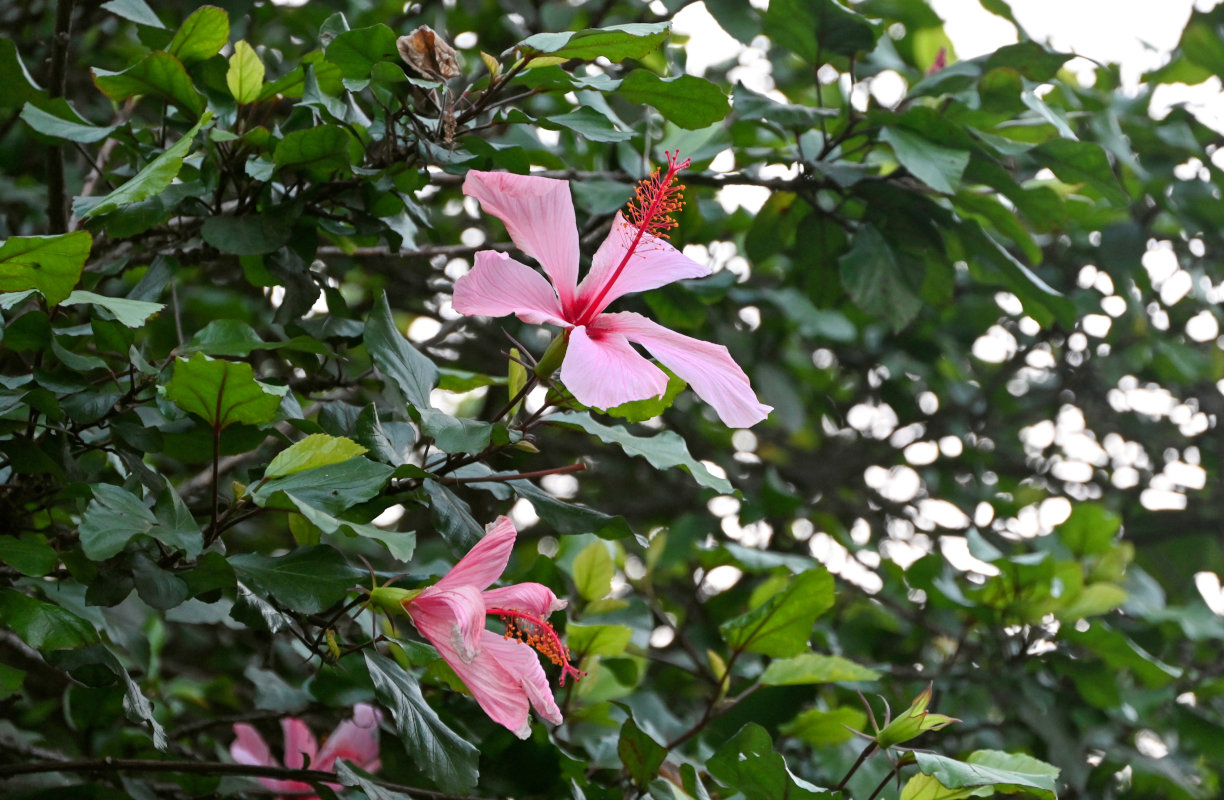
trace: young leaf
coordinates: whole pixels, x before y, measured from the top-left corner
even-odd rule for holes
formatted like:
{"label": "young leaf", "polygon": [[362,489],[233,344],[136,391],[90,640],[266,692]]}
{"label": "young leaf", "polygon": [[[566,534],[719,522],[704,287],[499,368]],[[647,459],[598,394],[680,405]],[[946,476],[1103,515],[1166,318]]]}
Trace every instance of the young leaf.
{"label": "young leaf", "polygon": [[611,589],[611,582],[615,572],[615,565],[604,542],[594,541],[582,550],[574,559],[572,570],[575,585],[582,597],[592,601],[605,597]]}
{"label": "young leaf", "polygon": [[839,656],[804,653],[787,659],[773,661],[766,669],[760,680],[765,685],[776,686],[876,680],[880,678],[880,673]]}
{"label": "young leaf", "polygon": [[[916,697],[909,708],[876,734],[875,739],[877,746],[883,750],[898,744],[903,744],[929,730],[939,730],[958,720],[942,714],[934,714],[927,711],[932,695],[932,687],[929,687]],[[952,789],[957,787],[950,785]]]}
{"label": "young leaf", "polygon": [[278,478],[318,467],[328,466],[346,461],[367,452],[366,448],[344,437],[336,437],[321,433],[311,435],[280,452],[267,467],[264,475],[265,479]]}
{"label": "young leaf", "polygon": [[256,425],[272,421],[288,388],[275,387],[256,381],[250,364],[212,359],[197,352],[189,359],[177,358],[173,377],[165,386],[165,396],[184,410],[199,416],[217,430],[235,423]]}
{"label": "young leaf", "polygon": [[226,84],[231,94],[240,105],[253,102],[259,98],[265,75],[265,68],[260,58],[253,48],[244,40],[239,40],[234,47],[234,52],[229,61],[229,65],[226,75]]}
{"label": "young leaf", "polygon": [[10,237],[0,245],[0,291],[13,292],[34,289],[42,293],[49,305],[53,307],[68,297],[79,280],[92,246],[92,237],[86,230],[53,236]]}
{"label": "young leaf", "polygon": [[725,622],[719,627],[723,637],[734,650],[760,653],[778,658],[793,656],[807,649],[815,619],[831,607],[834,599],[833,578],[826,568],[820,567],[797,574],[787,587],[753,610]]}
{"label": "young leaf", "polygon": [[228,15],[224,10],[215,6],[205,5],[193,12],[183,23],[165,50],[175,56],[185,65],[208,59],[217,54],[228,41],[230,30]]}

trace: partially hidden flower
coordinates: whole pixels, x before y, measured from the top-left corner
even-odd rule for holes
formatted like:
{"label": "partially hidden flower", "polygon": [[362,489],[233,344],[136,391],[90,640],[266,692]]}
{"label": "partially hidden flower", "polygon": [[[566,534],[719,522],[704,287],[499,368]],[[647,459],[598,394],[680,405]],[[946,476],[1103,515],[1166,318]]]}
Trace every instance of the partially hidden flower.
{"label": "partially hidden flower", "polygon": [[[352,718],[341,723],[325,740],[321,749],[305,722],[293,717],[285,717],[281,721],[285,749],[283,766],[292,769],[309,769],[334,773],[336,760],[340,759],[369,772],[376,772],[381,766],[379,754],[379,727],[383,714],[372,705],[360,703],[354,706]],[[266,742],[255,728],[245,723],[238,723],[233,726],[236,739],[230,746],[230,755],[237,763],[264,766],[282,766],[272,755]],[[271,791],[296,798],[315,798],[314,791],[309,783],[260,777],[259,781]]]}
{"label": "partially hidden flower", "polygon": [[559,378],[579,402],[602,409],[661,395],[667,388],[668,376],[630,344],[639,344],[688,383],[730,427],[748,427],[764,419],[772,408],[759,402],[746,376],[725,347],[679,334],[635,312],[606,312],[611,303],[625,294],[656,288],[678,280],[706,276],[711,272],[665,241],[666,231],[676,224],[671,215],[681,208],[683,186],[676,183],[677,173],[690,163],[668,152],[668,168],[642,182],[626,213],[617,212],[609,235],[593,256],[591,268],[579,283],[579,240],[568,182],[540,177],[469,170],[463,186],[464,193],[479,200],[484,210],[502,220],[517,247],[537,260],[548,278],[504,253],[488,250],[477,252],[473,269],[456,281],[452,305],[460,314],[498,317],[511,314],[530,324],[551,324],[563,328],[566,347]]}
{"label": "partially hidden flower", "polygon": [[[543,719],[558,725],[562,720],[536,650],[561,667],[560,684],[571,674],[577,679],[584,675],[569,662],[569,651],[546,618],[567,604],[541,583],[521,583],[494,589],[487,588],[505,571],[518,532],[508,517],[501,517],[487,529],[486,534],[440,581],[418,592],[382,588],[371,591],[371,600],[385,608],[398,603],[423,635],[454,670],[489,717],[523,739],[530,735],[529,710],[532,706]],[[499,617],[505,628],[505,634],[485,628],[486,617]]]}

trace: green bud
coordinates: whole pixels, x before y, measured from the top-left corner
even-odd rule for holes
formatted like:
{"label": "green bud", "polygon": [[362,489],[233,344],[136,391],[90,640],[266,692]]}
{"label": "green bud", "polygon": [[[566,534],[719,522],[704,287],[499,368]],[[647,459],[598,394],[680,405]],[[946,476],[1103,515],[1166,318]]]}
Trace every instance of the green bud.
{"label": "green bud", "polygon": [[909,708],[897,718],[876,734],[875,741],[880,750],[909,741],[927,730],[938,730],[958,720],[941,714],[928,713],[926,709],[931,699],[932,690],[930,686],[917,696]]}
{"label": "green bud", "polygon": [[560,366],[565,356],[568,344],[568,337],[563,331],[555,337],[536,366],[535,371],[536,376],[543,380],[550,378]]}
{"label": "green bud", "polygon": [[401,615],[407,615],[406,605],[418,596],[422,590],[409,590],[388,586],[373,588],[369,593],[369,605],[383,611],[390,616]]}

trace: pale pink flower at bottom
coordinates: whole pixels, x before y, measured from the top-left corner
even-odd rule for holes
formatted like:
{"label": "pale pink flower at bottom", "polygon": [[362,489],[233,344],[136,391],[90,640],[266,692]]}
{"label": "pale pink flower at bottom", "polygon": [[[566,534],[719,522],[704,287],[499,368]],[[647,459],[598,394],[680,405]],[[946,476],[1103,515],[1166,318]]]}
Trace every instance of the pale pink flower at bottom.
{"label": "pale pink flower at bottom", "polygon": [[[495,589],[487,589],[506,569],[517,533],[510,519],[501,516],[488,530],[485,536],[439,581],[402,603],[414,625],[451,666],[489,717],[524,739],[530,734],[529,708],[554,725],[563,720],[537,655],[537,650],[562,668],[561,685],[569,674],[579,678],[583,674],[570,664],[568,651],[546,618],[567,604],[546,587],[537,583],[522,583]],[[504,635],[484,628],[487,616],[499,617],[507,628]]]}
{"label": "pale pink flower at bottom", "polygon": [[[283,766],[293,769],[306,768],[333,773],[338,758],[371,773],[380,769],[378,733],[382,712],[370,705],[361,703],[354,706],[353,718],[342,722],[326,739],[321,749],[306,724],[293,716],[281,719],[285,750]],[[254,727],[244,723],[234,724],[236,739],[230,746],[230,754],[236,763],[264,766],[281,766],[272,755],[266,742]],[[264,786],[287,797],[314,799],[314,790],[309,784],[299,781],[258,778]]]}
{"label": "pale pink flower at bottom", "polygon": [[607,306],[625,294],[653,289],[679,280],[707,276],[710,270],[688,258],[665,240],[666,230],[675,224],[670,215],[680,208],[683,186],[674,185],[678,171],[688,164],[669,152],[668,170],[643,182],[626,215],[618,213],[607,238],[594,254],[589,272],[579,284],[579,241],[568,182],[540,177],[477,171],[468,171],[462,191],[480,201],[484,210],[502,220],[516,246],[539,262],[546,276],[498,251],[477,251],[473,269],[455,282],[452,307],[462,315],[504,316],[512,313],[528,324],[549,324],[563,327],[568,343],[559,378],[579,402],[603,409],[664,394],[668,380],[666,374],[632,346],[637,343],[689,384],[729,427],[748,427],[766,418],[772,407],[760,403],[747,377],[725,347],[684,336],[634,313],[606,313]]}

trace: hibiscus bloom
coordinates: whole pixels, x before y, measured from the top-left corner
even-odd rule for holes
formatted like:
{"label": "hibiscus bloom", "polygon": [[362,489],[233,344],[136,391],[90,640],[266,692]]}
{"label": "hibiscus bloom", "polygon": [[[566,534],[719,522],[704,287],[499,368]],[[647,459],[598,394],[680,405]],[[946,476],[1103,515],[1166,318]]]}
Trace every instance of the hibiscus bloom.
{"label": "hibiscus bloom", "polygon": [[689,164],[669,152],[667,174],[656,172],[639,187],[626,215],[618,212],[608,236],[593,257],[591,269],[579,284],[579,240],[568,182],[506,173],[468,171],[463,187],[464,193],[479,200],[485,211],[501,219],[517,247],[538,261],[546,276],[498,251],[478,251],[473,269],[456,281],[452,305],[460,314],[498,317],[511,314],[530,324],[551,324],[563,328],[568,343],[559,378],[578,401],[601,409],[661,395],[666,389],[668,376],[630,344],[638,343],[694,389],[730,427],[748,427],[764,419],[772,407],[760,404],[746,376],[725,347],[678,334],[635,312],[605,312],[606,307],[624,294],[656,288],[677,280],[707,276],[710,270],[688,258],[664,240],[666,230],[676,225],[671,215],[681,207],[683,187],[675,184],[676,173]]}
{"label": "hibiscus bloom", "polygon": [[[560,724],[563,720],[536,654],[537,650],[562,668],[560,683],[570,674],[579,679],[583,674],[570,663],[568,650],[546,618],[567,604],[539,583],[521,583],[495,589],[487,589],[505,570],[518,533],[510,519],[501,516],[488,530],[485,536],[438,582],[418,592],[407,592],[399,602],[421,634],[428,640],[462,680],[483,710],[494,720],[523,739],[530,735],[529,707],[550,723]],[[505,626],[505,635],[485,628],[487,616],[499,617]],[[395,599],[397,590],[388,591],[384,588],[372,591],[372,601],[381,602],[382,595]]]}
{"label": "hibiscus bloom", "polygon": [[[344,721],[328,736],[320,750],[312,733],[302,720],[288,716],[281,720],[284,742],[284,766],[293,769],[306,768],[333,773],[338,758],[371,773],[380,768],[378,732],[382,714],[375,706],[360,703],[354,706],[352,719]],[[281,767],[272,756],[266,742],[254,727],[244,723],[238,723],[233,726],[237,738],[230,746],[231,757],[239,764]],[[317,799],[310,784],[298,781],[258,778],[268,790],[296,798]]]}

